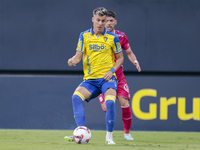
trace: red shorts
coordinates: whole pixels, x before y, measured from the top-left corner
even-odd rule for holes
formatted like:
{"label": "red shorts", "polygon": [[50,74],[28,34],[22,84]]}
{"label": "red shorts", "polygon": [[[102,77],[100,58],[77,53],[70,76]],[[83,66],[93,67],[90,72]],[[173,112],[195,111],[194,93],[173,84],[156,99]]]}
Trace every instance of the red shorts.
{"label": "red shorts", "polygon": [[126,98],[130,100],[130,94],[129,87],[128,87],[126,79],[122,70],[118,70],[117,69],[116,74],[118,81],[117,97],[118,99],[118,95],[119,96]]}
{"label": "red shorts", "polygon": [[[129,88],[127,84],[127,82],[125,76],[123,72],[123,68],[122,65],[116,72],[116,74],[118,81],[117,97],[118,99],[118,96],[123,97],[129,100],[130,100],[130,95]],[[105,99],[104,101],[104,97],[103,94],[100,94],[98,97],[99,101],[101,104],[104,103]]]}

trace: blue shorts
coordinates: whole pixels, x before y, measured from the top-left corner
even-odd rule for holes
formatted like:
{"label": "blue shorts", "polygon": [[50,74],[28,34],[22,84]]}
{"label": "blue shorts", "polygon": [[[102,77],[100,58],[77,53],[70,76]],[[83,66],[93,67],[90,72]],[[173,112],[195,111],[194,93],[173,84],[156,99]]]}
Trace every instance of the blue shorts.
{"label": "blue shorts", "polygon": [[88,99],[84,100],[88,102],[92,99],[96,97],[102,93],[105,94],[105,91],[106,93],[107,89],[112,88],[116,90],[117,92],[117,89],[118,81],[114,75],[113,75],[111,79],[108,81],[104,80],[103,78],[95,79],[89,79],[82,82],[79,86],[85,87],[88,90],[92,93],[92,96]]}

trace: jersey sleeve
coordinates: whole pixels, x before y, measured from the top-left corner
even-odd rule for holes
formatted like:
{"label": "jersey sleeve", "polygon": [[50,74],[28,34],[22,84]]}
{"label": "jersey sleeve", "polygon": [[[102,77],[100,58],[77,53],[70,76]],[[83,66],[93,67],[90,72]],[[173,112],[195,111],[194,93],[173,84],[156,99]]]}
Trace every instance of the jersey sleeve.
{"label": "jersey sleeve", "polygon": [[120,42],[118,37],[116,36],[118,35],[115,35],[114,42],[114,49],[113,49],[115,54],[117,54],[121,52],[122,50]]}
{"label": "jersey sleeve", "polygon": [[83,50],[84,43],[84,39],[83,34],[82,32],[79,37],[79,39],[76,50],[82,52],[83,52],[84,48]]}
{"label": "jersey sleeve", "polygon": [[121,44],[122,48],[125,50],[129,49],[130,47],[128,39],[126,35],[124,34],[123,40]]}

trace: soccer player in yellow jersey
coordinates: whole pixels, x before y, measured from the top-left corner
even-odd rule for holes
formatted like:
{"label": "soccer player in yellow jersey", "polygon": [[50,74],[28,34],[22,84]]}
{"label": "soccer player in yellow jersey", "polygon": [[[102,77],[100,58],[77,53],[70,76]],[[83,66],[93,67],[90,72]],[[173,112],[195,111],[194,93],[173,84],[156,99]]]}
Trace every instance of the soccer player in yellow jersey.
{"label": "soccer player in yellow jersey", "polygon": [[[72,100],[74,115],[77,126],[85,126],[85,114],[82,103],[84,101],[89,101],[94,98],[98,96],[99,94],[103,93],[107,109],[106,116],[106,128],[107,126],[106,143],[109,144],[115,144],[112,134],[114,129],[115,117],[115,103],[117,87],[118,82],[115,75],[115,71],[122,65],[123,61],[123,55],[119,39],[116,34],[112,33],[105,28],[107,17],[108,12],[105,8],[99,7],[93,11],[93,18],[92,16],[93,27],[90,29],[85,31],[80,34],[79,41],[77,46],[76,53],[73,57],[68,60],[68,66],[74,66],[81,61],[83,56],[83,62],[84,80],[76,89],[72,96]],[[115,63],[114,59],[114,53],[117,59]]]}

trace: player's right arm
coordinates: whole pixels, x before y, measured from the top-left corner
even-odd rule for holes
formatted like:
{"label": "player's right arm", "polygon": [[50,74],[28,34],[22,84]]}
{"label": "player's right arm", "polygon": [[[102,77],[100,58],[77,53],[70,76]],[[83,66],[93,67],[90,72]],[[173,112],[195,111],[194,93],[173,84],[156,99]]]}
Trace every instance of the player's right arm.
{"label": "player's right arm", "polygon": [[76,53],[72,58],[68,59],[68,65],[71,66],[76,66],[76,64],[80,62],[82,58],[83,54],[82,52],[78,51],[76,51]]}
{"label": "player's right arm", "polygon": [[71,66],[76,66],[76,64],[80,62],[83,56],[83,51],[84,43],[83,45],[84,41],[83,32],[82,32],[79,37],[79,39],[76,50],[76,54],[71,58],[68,60],[68,65]]}

